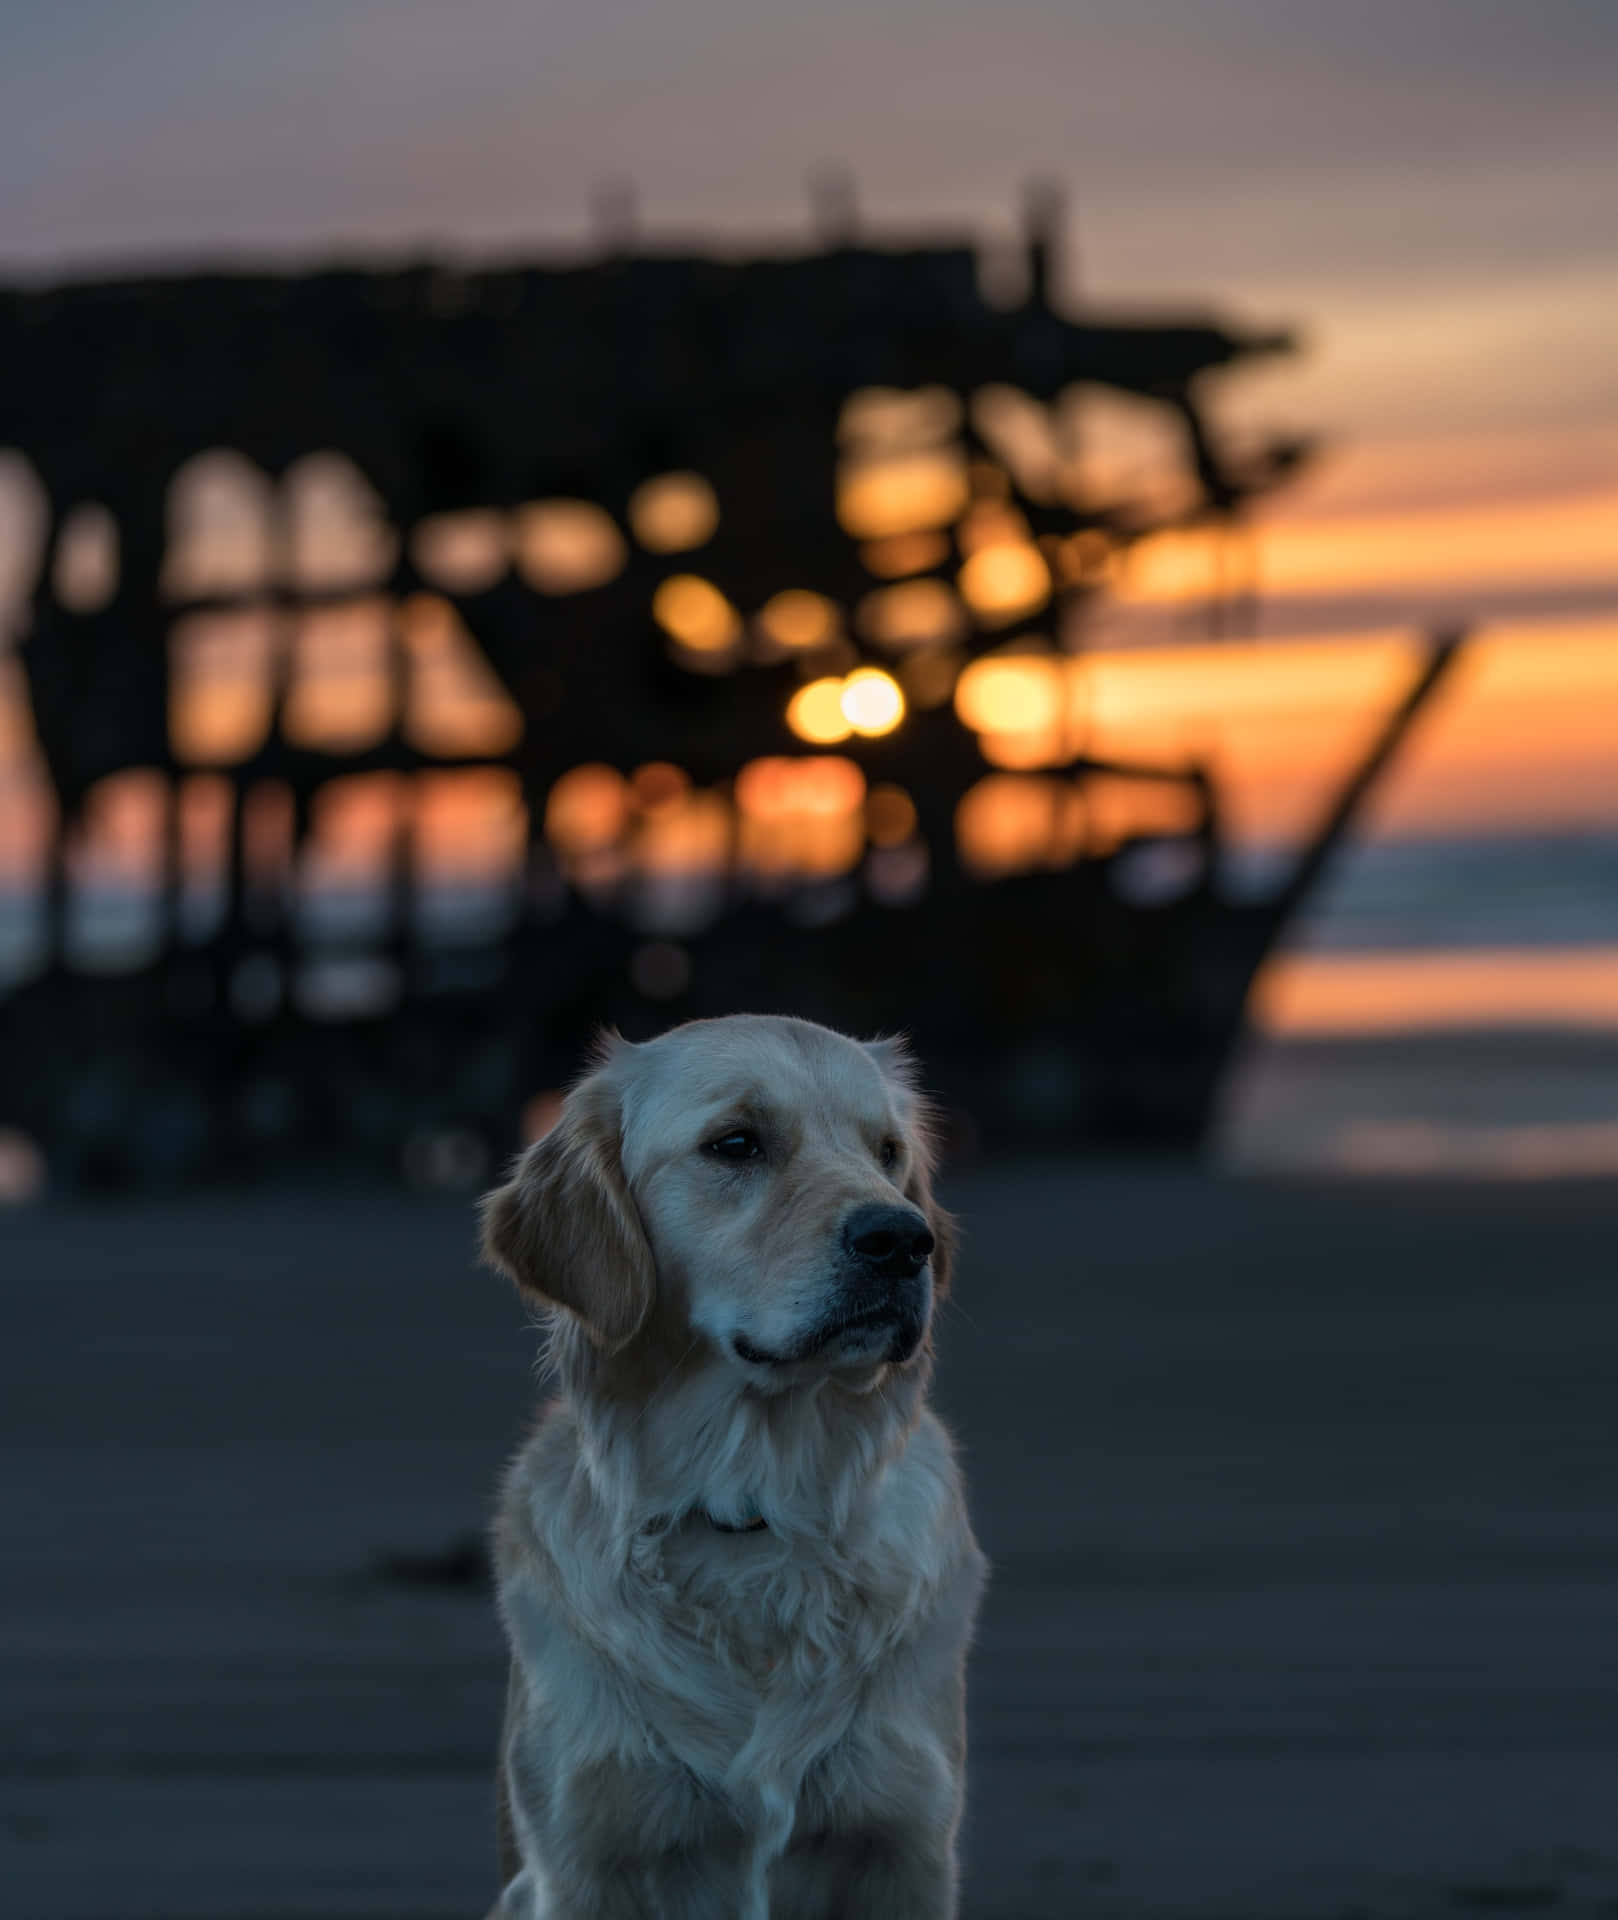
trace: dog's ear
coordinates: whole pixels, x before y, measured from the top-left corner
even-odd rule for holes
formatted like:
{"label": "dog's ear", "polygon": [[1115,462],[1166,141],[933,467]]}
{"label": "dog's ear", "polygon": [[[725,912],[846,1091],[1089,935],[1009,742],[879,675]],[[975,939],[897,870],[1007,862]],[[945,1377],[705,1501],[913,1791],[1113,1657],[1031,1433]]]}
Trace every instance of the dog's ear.
{"label": "dog's ear", "polygon": [[906,1198],[927,1218],[935,1243],[931,1261],[935,1294],[941,1298],[948,1294],[958,1236],[954,1219],[933,1197],[933,1182],[938,1158],[939,1118],[935,1107],[920,1091],[918,1066],[904,1036],[888,1036],[863,1043],[888,1080],[896,1087],[907,1115],[906,1130],[910,1145],[910,1170],[903,1190]]}
{"label": "dog's ear", "polygon": [[621,1104],[617,1090],[599,1070],[573,1089],[552,1132],[523,1152],[507,1184],[486,1196],[482,1208],[484,1258],[511,1277],[525,1294],[570,1311],[604,1352],[619,1352],[640,1330],[654,1302],[655,1270],[651,1249],[623,1173],[620,1152]]}

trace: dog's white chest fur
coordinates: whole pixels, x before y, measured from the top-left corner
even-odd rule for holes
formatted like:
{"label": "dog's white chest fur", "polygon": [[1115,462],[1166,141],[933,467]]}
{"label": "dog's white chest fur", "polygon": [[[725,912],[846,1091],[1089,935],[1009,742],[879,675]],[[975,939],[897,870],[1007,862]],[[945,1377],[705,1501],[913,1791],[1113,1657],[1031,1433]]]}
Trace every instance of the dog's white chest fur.
{"label": "dog's white chest fur", "polygon": [[[521,1516],[508,1514],[502,1600],[522,1688],[507,1755],[518,1770],[550,1775],[551,1813],[564,1827],[574,1815],[558,1801],[557,1780],[580,1782],[581,1803],[609,1773],[649,1841],[721,1827],[735,1832],[741,1847],[736,1913],[746,1920],[768,1915],[768,1875],[796,1836],[858,1814],[857,1798],[869,1785],[903,1777],[946,1816],[959,1794],[958,1766],[913,1702],[933,1660],[932,1640],[959,1641],[981,1580],[981,1561],[969,1539],[940,1526],[954,1496],[953,1466],[944,1432],[925,1414],[901,1460],[879,1478],[838,1539],[717,1531],[700,1510],[637,1534],[622,1557],[574,1511],[591,1496],[582,1474],[564,1490],[541,1471],[527,1483]],[[546,1849],[535,1832],[524,1850],[537,1864]]]}
{"label": "dog's white chest fur", "polygon": [[659,1675],[680,1667],[695,1701],[712,1716],[704,1736],[693,1740],[683,1715],[676,1715],[666,1737],[679,1760],[743,1805],[767,1779],[773,1795],[847,1734],[866,1684],[884,1654],[894,1624],[914,1614],[923,1586],[914,1569],[898,1565],[873,1542],[851,1560],[817,1542],[787,1541],[772,1533],[718,1534],[700,1514],[646,1545],[636,1556],[637,1613],[648,1628],[645,1668]]}

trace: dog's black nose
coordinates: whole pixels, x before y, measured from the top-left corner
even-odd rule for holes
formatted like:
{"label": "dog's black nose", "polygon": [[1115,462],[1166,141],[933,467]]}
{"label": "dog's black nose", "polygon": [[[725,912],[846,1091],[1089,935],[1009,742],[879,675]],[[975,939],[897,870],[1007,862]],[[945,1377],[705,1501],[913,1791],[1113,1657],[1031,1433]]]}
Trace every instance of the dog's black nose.
{"label": "dog's black nose", "polygon": [[919,1273],[934,1248],[934,1237],[922,1215],[910,1208],[876,1205],[859,1208],[846,1219],[842,1233],[846,1253],[873,1274],[887,1278],[909,1278]]}

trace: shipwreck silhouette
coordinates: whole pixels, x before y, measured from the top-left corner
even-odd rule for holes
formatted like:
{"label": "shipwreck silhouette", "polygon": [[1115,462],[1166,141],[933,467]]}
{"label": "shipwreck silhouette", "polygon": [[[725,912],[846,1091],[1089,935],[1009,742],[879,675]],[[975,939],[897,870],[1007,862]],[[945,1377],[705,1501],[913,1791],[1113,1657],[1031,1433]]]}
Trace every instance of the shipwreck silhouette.
{"label": "shipwreck silhouette", "polygon": [[[937,1088],[993,1140],[1024,1132],[1187,1145],[1201,1137],[1254,973],[1345,832],[1358,801],[1456,650],[1445,636],[1285,883],[1257,904],[1222,891],[1219,791],[1207,770],[1054,755],[1037,805],[1069,806],[1036,858],[964,845],[961,808],[992,769],[960,699],[975,661],[1064,662],[1118,555],[1162,526],[1231,520],[1305,456],[1295,442],[1232,457],[1208,421],[1209,385],[1292,342],[1212,320],[1063,315],[1052,301],[1055,211],[1046,204],[1029,233],[1023,297],[991,305],[969,245],[875,247],[843,234],[816,252],[741,260],[625,252],[574,264],[195,274],[0,292],[0,442],[24,453],[43,491],[45,537],[19,658],[58,821],[34,901],[33,964],[0,990],[0,1122],[28,1130],[64,1179],[163,1179],[290,1160],[392,1163],[414,1151],[447,1176],[514,1142],[525,1101],[565,1080],[603,1021],[637,1036],[671,1020],[743,1009],[801,1012],[853,1030],[910,1032]],[[1050,423],[1063,396],[1101,389],[1139,396],[1177,427],[1183,484],[1168,504],[1097,492]],[[85,960],[82,839],[101,784],[141,769],[155,852],[140,884],[119,883],[134,932],[116,957]],[[1129,832],[1087,833],[1083,801],[1103,781],[1155,796]],[[322,838],[337,807],[365,803],[370,862],[349,872]],[[431,840],[462,805],[485,823],[468,878]],[[1143,846],[1164,853],[1158,884],[1137,885]]]}

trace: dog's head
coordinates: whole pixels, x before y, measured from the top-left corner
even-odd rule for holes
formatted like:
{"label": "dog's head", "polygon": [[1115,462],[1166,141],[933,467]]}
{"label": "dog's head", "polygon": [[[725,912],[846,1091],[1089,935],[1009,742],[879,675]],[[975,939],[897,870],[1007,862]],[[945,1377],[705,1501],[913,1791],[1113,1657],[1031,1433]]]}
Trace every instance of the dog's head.
{"label": "dog's head", "polygon": [[574,1316],[600,1351],[620,1353],[656,1320],[688,1329],[757,1385],[772,1390],[814,1373],[837,1372],[853,1379],[908,1362],[926,1341],[934,1301],[947,1289],[952,1227],[931,1196],[932,1147],[908,1055],[897,1041],[860,1043],[799,1019],[740,1016],[688,1024],[640,1047],[611,1039],[595,1069],[571,1091],[555,1129],[523,1154],[510,1180],[484,1204],[484,1253],[527,1293]]}

